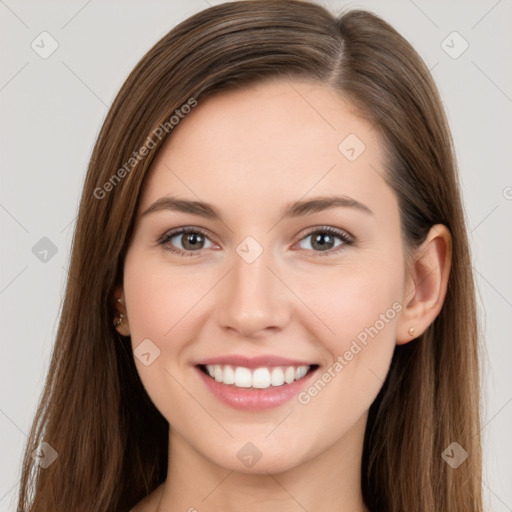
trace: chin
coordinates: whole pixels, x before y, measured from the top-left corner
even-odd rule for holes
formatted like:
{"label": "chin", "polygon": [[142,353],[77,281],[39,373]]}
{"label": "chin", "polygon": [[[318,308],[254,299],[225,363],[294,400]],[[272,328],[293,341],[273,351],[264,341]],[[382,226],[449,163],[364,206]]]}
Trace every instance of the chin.
{"label": "chin", "polygon": [[284,472],[302,464],[312,457],[306,452],[303,444],[301,453],[297,451],[297,447],[292,444],[288,445],[270,441],[259,435],[253,437],[254,441],[250,441],[251,437],[245,436],[241,439],[234,439],[227,443],[219,443],[219,450],[215,449],[213,453],[209,450],[203,453],[213,464],[235,472],[258,475],[272,474]]}

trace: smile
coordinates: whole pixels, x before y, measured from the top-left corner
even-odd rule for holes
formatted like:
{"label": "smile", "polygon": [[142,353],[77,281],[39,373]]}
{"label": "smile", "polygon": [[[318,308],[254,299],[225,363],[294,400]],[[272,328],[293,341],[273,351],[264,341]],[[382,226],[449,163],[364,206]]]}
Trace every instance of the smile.
{"label": "smile", "polygon": [[281,367],[260,367],[252,370],[242,366],[234,367],[230,365],[200,365],[201,369],[217,382],[232,386],[236,388],[242,388],[265,389],[272,387],[277,387],[297,381],[303,378],[313,366],[308,365]]}
{"label": "smile", "polygon": [[218,401],[234,409],[257,412],[277,407],[288,402],[298,395],[313,379],[319,368],[319,364],[307,364],[303,361],[274,356],[268,356],[248,357],[240,355],[233,355],[211,358],[195,362],[195,370],[205,386],[205,390]]}

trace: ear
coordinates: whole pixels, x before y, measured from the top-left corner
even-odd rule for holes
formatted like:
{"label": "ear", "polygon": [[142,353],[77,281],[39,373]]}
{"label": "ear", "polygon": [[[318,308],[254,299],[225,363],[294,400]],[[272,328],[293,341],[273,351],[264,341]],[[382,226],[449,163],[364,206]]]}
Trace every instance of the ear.
{"label": "ear", "polygon": [[[114,290],[113,298],[114,302],[114,308],[116,312],[116,316],[113,320],[114,326],[118,333],[124,336],[130,336],[130,331],[128,318],[122,285],[118,285]],[[115,324],[121,319],[121,323],[118,325]]]}
{"label": "ear", "polygon": [[[411,264],[407,274],[402,303],[406,305],[402,311],[397,329],[397,345],[404,344],[421,335],[435,319],[441,309],[444,302],[451,265],[452,249],[452,238],[449,230],[444,224],[435,224],[430,230],[423,244],[414,251]],[[413,335],[409,333],[410,327],[414,328]]]}

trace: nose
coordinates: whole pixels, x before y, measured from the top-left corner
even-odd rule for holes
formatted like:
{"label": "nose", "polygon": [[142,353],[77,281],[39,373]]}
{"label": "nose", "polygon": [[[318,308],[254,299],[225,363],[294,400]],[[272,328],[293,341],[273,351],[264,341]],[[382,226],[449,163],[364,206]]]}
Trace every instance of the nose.
{"label": "nose", "polygon": [[268,335],[270,331],[277,331],[282,329],[290,322],[291,308],[291,294],[274,268],[268,268],[274,266],[268,259],[266,250],[254,261],[249,263],[237,254],[234,255],[232,269],[224,279],[217,305],[218,319],[220,326],[224,329],[231,330],[246,338]]}

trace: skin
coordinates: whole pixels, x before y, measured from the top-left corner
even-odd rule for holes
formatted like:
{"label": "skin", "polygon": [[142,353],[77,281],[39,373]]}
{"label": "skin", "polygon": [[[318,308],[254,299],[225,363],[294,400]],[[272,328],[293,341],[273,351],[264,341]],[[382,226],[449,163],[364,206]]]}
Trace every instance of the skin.
{"label": "skin", "polygon": [[[360,480],[362,449],[368,410],[386,378],[394,348],[419,336],[437,317],[445,297],[451,257],[451,236],[445,225],[434,225],[408,269],[401,238],[397,197],[384,181],[383,152],[379,136],[368,122],[356,116],[350,104],[335,91],[320,84],[274,80],[237,90],[222,91],[204,100],[177,126],[160,151],[144,183],[134,233],[125,259],[123,284],[115,290],[116,308],[126,316],[117,331],[130,338],[134,349],[148,337],[161,353],[148,367],[135,358],[139,375],[151,399],[170,424],[168,479],[133,510],[142,511],[322,511],[364,511]],[[264,412],[239,412],[219,402],[206,388],[193,365],[198,359],[226,354],[274,354],[319,363],[321,376],[365,328],[371,326],[397,302],[402,308],[307,405],[294,400]],[[374,214],[347,207],[332,208],[295,218],[281,218],[281,210],[290,202],[335,194],[347,195],[366,205]],[[143,216],[140,214],[158,199],[169,194],[214,205],[222,214],[222,221],[166,209]],[[171,253],[157,242],[167,231],[184,226],[203,229],[207,235],[199,249],[190,249],[185,236],[175,236],[167,245],[195,253],[190,257]],[[314,244],[314,234],[326,225],[348,232],[356,241],[335,252],[344,243],[335,236],[328,255]],[[348,134],[355,134],[367,147],[355,161],[349,161],[337,147]],[[254,262],[248,264],[235,250],[247,236],[252,236],[264,250]],[[237,458],[237,452],[250,440],[263,455],[250,469]]]}

